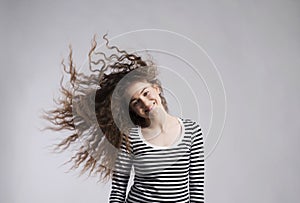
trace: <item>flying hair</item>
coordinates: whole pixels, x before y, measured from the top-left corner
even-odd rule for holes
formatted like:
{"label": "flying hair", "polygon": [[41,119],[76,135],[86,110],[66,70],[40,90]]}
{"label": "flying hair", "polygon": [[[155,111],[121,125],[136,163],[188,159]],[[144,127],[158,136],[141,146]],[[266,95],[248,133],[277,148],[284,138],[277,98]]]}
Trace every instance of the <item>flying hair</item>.
{"label": "flying hair", "polygon": [[[63,58],[61,63],[63,70],[63,74],[60,81],[60,89],[61,97],[57,99],[53,99],[55,103],[55,108],[43,112],[42,118],[50,122],[51,125],[43,128],[54,131],[67,131],[69,135],[64,138],[54,146],[53,152],[62,152],[71,147],[75,149],[75,153],[66,163],[73,162],[73,166],[69,170],[77,169],[82,166],[80,176],[88,171],[89,175],[99,175],[100,180],[108,180],[111,176],[121,143],[124,139],[126,143],[126,148],[130,153],[130,142],[128,138],[128,134],[131,128],[135,125],[145,126],[145,121],[140,117],[134,114],[123,101],[122,94],[131,81],[124,82],[120,81],[129,73],[135,71],[134,80],[144,80],[150,83],[158,85],[162,91],[161,97],[163,106],[167,111],[167,103],[164,97],[160,82],[157,78],[158,71],[154,63],[150,60],[143,60],[139,55],[122,50],[115,46],[110,45],[106,34],[102,37],[105,41],[105,47],[113,53],[108,55],[101,51],[97,51],[98,45],[95,34],[92,40],[90,49],[88,55],[88,65],[90,73],[85,74],[77,70],[73,59],[73,50],[70,44],[69,46],[68,65]],[[112,109],[119,109],[117,118],[113,116]],[[111,102],[113,94],[116,95],[116,102]],[[64,84],[64,76],[68,76],[69,80]],[[126,110],[130,115],[130,120],[126,119]],[[114,94],[117,86],[118,92]],[[119,108],[123,105],[124,108]]]}

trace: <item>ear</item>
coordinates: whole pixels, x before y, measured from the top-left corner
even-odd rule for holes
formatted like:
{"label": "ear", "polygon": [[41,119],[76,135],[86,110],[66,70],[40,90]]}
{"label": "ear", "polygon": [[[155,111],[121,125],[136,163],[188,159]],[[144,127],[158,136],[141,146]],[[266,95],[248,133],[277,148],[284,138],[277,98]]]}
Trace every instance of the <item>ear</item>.
{"label": "ear", "polygon": [[160,87],[156,84],[153,84],[153,87],[157,92],[159,95],[161,92]]}

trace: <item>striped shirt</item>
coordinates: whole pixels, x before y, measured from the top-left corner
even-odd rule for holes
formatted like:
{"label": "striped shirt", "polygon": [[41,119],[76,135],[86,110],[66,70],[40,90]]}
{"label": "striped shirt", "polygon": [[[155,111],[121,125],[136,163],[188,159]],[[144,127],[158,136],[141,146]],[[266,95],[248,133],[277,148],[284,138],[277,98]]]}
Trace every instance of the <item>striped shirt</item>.
{"label": "striped shirt", "polygon": [[[160,203],[164,202],[175,203],[204,203],[204,173],[205,169],[204,160],[204,142],[202,132],[199,124],[191,119],[186,119],[178,118],[181,125],[181,134],[176,143],[169,147],[155,146],[143,139],[140,127],[132,128],[129,135],[130,151],[126,151],[125,139],[123,140],[113,172],[112,181],[112,186],[109,201],[111,203],[125,202],[130,203]],[[132,167],[134,170],[134,178],[133,183],[126,198],[126,193],[128,182]]]}

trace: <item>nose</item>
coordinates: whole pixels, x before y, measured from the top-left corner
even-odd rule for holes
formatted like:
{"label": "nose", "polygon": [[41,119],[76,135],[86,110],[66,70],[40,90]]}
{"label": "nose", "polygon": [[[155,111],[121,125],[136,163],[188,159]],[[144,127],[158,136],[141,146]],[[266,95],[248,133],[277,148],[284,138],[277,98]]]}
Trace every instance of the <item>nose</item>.
{"label": "nose", "polygon": [[140,99],[140,100],[144,107],[147,108],[151,106],[151,100],[150,102],[147,98],[143,97],[141,98]]}

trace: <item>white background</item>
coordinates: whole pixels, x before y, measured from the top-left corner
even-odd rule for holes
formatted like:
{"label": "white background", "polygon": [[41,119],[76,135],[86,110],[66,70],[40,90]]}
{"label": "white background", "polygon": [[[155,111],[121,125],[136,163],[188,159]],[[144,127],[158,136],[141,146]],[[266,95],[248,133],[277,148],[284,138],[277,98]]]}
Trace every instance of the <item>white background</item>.
{"label": "white background", "polygon": [[[134,30],[151,28],[169,30],[188,37],[203,47],[216,64],[223,80],[227,101],[227,117],[222,137],[213,154],[207,159],[206,172],[206,202],[241,203],[259,202],[268,203],[297,202],[299,197],[300,179],[299,137],[300,71],[300,23],[300,2],[291,0],[247,1],[180,1],[176,0],[156,1],[27,1],[2,0],[0,4],[1,42],[0,52],[1,73],[0,77],[1,97],[1,124],[0,151],[1,155],[0,182],[0,203],[20,203],[53,202],[60,203],[107,202],[111,183],[103,184],[96,183],[97,179],[76,178],[79,172],[64,173],[69,167],[58,167],[67,160],[72,153],[51,154],[47,147],[57,141],[64,134],[38,131],[45,124],[39,117],[42,108],[48,109],[53,106],[53,98],[57,97],[61,71],[60,60],[67,56],[69,43],[73,45],[75,63],[79,66],[84,60],[89,49],[92,36],[96,33],[100,36],[108,32],[110,37]],[[201,119],[204,133],[208,128],[209,111],[205,111]],[[129,48],[133,48],[143,41],[137,41]]]}

